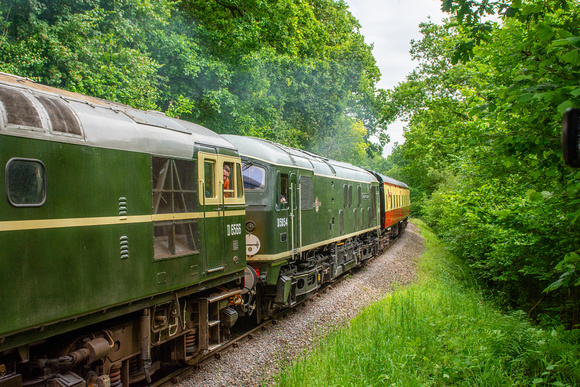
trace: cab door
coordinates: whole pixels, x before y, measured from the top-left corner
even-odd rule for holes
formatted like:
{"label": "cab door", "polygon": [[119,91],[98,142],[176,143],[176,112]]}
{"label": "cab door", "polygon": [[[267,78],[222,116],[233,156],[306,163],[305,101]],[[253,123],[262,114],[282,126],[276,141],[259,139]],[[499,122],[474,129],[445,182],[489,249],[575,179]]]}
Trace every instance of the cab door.
{"label": "cab door", "polygon": [[293,257],[297,253],[300,247],[300,236],[299,232],[300,228],[300,220],[299,213],[300,215],[299,207],[300,209],[299,196],[299,189],[298,184],[297,177],[296,173],[291,173],[289,178],[290,182],[290,223],[291,245],[291,249]]}
{"label": "cab door", "polygon": [[276,200],[275,207],[277,219],[277,227],[280,232],[280,240],[283,244],[284,251],[289,251],[293,257],[299,252],[300,243],[299,234],[300,221],[299,216],[299,191],[296,174],[295,172],[287,171],[278,171],[276,175],[277,184],[276,193]]}
{"label": "cab door", "polygon": [[246,250],[245,245],[245,203],[241,162],[239,157],[229,156],[218,156],[218,167],[221,174],[217,174],[223,178],[219,181],[219,186],[222,190],[220,197],[221,201],[218,209],[221,222],[220,227],[222,235],[222,250],[223,264],[227,271],[241,267],[245,267]]}
{"label": "cab door", "polygon": [[242,226],[245,222],[244,205],[245,205],[241,174],[241,165],[239,157],[223,155],[206,152],[199,152],[198,156],[199,162],[199,180],[200,204],[203,209],[205,227],[203,235],[204,244],[206,251],[206,275],[210,277],[220,273],[228,272],[235,267],[237,263],[245,258],[245,246],[242,240]]}
{"label": "cab door", "polygon": [[222,179],[221,174],[218,179],[219,168],[218,157],[217,153],[209,153],[210,149],[204,149],[204,152],[198,152],[198,172],[199,180],[198,178],[199,203],[202,209],[204,226],[201,236],[203,249],[205,253],[205,266],[203,270],[206,277],[225,269],[223,262],[223,249],[221,241],[223,239],[222,220],[223,214],[220,212],[221,192],[218,182]]}

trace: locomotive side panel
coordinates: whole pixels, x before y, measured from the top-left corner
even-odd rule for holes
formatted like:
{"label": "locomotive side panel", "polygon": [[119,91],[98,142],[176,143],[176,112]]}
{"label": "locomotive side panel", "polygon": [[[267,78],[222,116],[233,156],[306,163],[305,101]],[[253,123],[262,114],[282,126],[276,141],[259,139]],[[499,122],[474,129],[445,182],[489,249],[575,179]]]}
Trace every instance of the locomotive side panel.
{"label": "locomotive side panel", "polygon": [[315,175],[311,180],[304,179],[300,186],[303,193],[301,207],[303,243],[302,247],[306,250],[343,239],[353,237],[363,232],[367,232],[378,229],[377,217],[376,200],[371,200],[371,191],[376,190],[377,185],[359,180],[349,180],[326,176]]}
{"label": "locomotive side panel", "polygon": [[[8,192],[0,207],[2,230],[0,237],[4,264],[11,269],[2,272],[0,281],[1,293],[9,296],[0,298],[0,310],[6,311],[0,329],[0,335],[88,313],[102,307],[115,305],[155,292],[151,264],[152,230],[149,223],[121,220],[120,207],[127,207],[132,214],[146,214],[150,212],[150,169],[148,156],[60,143],[3,136],[0,145],[0,163],[8,173],[3,179]],[[20,191],[27,191],[35,182],[30,175],[28,180],[24,180],[16,168],[26,168],[28,163],[33,166],[40,162],[44,166],[38,177],[46,182],[46,194],[42,204],[36,204],[14,197]],[[125,255],[122,246],[124,241],[127,246]],[[119,166],[130,165],[126,170]]]}

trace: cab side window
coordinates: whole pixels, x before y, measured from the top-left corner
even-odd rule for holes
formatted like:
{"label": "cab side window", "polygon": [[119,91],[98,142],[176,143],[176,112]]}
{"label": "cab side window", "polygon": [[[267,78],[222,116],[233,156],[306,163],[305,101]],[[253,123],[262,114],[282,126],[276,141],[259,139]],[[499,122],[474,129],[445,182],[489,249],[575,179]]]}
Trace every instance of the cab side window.
{"label": "cab side window", "polygon": [[204,160],[204,176],[203,178],[204,182],[205,198],[213,198],[216,196],[214,184],[215,174],[215,161],[211,160]]}
{"label": "cab side window", "polygon": [[230,162],[223,162],[223,188],[224,198],[229,198],[234,197],[234,187],[236,187],[236,182],[235,184],[236,176],[235,170],[234,168],[234,164]]}
{"label": "cab side window", "polygon": [[288,174],[280,174],[279,187],[279,202],[280,208],[284,208],[282,209],[288,208],[288,202],[289,198],[288,193],[288,184],[289,180],[288,178]]}
{"label": "cab side window", "polygon": [[243,182],[242,177],[241,164],[238,162],[228,161],[224,161],[222,169],[223,169],[223,193],[224,201],[229,203],[235,201],[232,199],[240,199],[244,197]]}

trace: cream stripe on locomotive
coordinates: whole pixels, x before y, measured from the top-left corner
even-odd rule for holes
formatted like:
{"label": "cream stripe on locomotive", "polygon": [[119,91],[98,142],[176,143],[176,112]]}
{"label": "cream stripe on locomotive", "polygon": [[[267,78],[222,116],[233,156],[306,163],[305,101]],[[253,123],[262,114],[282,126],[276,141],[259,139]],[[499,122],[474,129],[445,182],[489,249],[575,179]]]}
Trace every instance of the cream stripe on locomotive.
{"label": "cream stripe on locomotive", "polygon": [[[318,247],[343,240],[375,230],[379,230],[379,226],[362,230],[359,232],[349,234],[338,237],[321,242],[305,246],[301,248],[297,248],[297,253],[305,251]],[[286,258],[292,255],[292,251],[286,251],[281,253],[275,254],[258,254],[247,258],[248,262],[257,261],[274,261],[279,259]]]}
{"label": "cream stripe on locomotive", "polygon": [[245,210],[235,210],[233,211],[222,211],[187,213],[175,213],[150,215],[102,217],[84,218],[52,219],[44,219],[20,221],[8,221],[0,222],[0,231],[15,231],[41,229],[96,226],[144,223],[156,221],[183,220],[210,218],[220,217],[223,212],[225,217],[229,217],[245,215]]}

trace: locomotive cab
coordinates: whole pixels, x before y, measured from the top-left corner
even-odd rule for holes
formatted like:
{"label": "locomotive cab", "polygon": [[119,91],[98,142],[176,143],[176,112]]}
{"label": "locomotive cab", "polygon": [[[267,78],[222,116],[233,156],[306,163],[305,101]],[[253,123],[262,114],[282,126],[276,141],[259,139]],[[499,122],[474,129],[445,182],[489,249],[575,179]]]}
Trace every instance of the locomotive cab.
{"label": "locomotive cab", "polygon": [[242,156],[243,168],[244,186],[246,193],[246,253],[249,258],[256,257],[252,265],[259,274],[258,282],[263,285],[270,285],[270,291],[279,304],[293,304],[296,300],[289,300],[291,281],[284,277],[278,285],[281,266],[280,261],[297,249],[300,242],[298,232],[299,228],[298,197],[299,188],[297,184],[297,169],[271,165]]}

